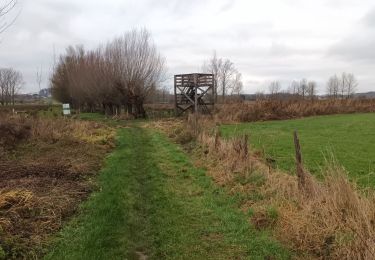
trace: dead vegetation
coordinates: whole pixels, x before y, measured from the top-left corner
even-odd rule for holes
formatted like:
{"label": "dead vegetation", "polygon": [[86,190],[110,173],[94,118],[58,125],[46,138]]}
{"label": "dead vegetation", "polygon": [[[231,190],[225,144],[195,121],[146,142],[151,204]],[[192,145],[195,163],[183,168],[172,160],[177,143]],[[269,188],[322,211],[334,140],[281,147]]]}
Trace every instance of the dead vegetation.
{"label": "dead vegetation", "polygon": [[257,121],[276,120],[298,118],[311,116],[336,114],[355,113],[375,112],[375,99],[338,99],[316,100],[303,100],[299,99],[293,100],[280,100],[266,99],[252,102],[248,102],[218,105],[215,114],[216,120],[222,122],[246,122]]}
{"label": "dead vegetation", "polygon": [[65,119],[30,118],[2,115],[0,122],[0,155],[0,259],[39,258],[48,242],[49,236],[59,230],[64,222],[75,212],[79,203],[86,198],[94,186],[90,180],[100,167],[103,157],[113,145],[114,130],[96,123]]}
{"label": "dead vegetation", "polygon": [[30,134],[30,126],[26,124],[15,124],[9,121],[4,120],[0,122],[0,149],[4,151],[7,150],[14,148],[19,142],[25,139],[27,139]]}
{"label": "dead vegetation", "polygon": [[[347,179],[345,171],[335,163],[331,163],[324,171],[324,179],[319,181],[309,174],[303,167],[299,167],[299,177],[275,170],[269,165],[260,152],[252,150],[248,145],[248,139],[252,136],[243,136],[228,140],[221,137],[218,126],[212,121],[205,119],[197,121],[191,116],[189,122],[190,127],[186,127],[186,122],[167,120],[161,121],[152,126],[165,130],[175,141],[182,141],[196,159],[197,164],[205,162],[201,167],[207,168],[209,173],[218,184],[227,188],[231,194],[235,194],[241,197],[241,209],[251,215],[251,221],[257,229],[265,229],[269,230],[288,247],[295,252],[297,258],[304,259],[375,259],[375,196],[374,192],[359,189]],[[188,142],[195,139],[197,142]]]}

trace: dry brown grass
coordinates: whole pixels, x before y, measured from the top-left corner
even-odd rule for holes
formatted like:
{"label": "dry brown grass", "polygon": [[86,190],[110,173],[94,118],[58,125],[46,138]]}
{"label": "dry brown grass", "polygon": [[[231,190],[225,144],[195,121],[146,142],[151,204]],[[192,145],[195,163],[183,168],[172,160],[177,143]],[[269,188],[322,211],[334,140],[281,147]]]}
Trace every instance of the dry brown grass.
{"label": "dry brown grass", "polygon": [[174,104],[168,104],[145,104],[144,107],[146,111],[147,115],[147,117],[151,119],[170,118],[175,116],[175,113]]}
{"label": "dry brown grass", "polygon": [[[196,124],[194,119],[190,118],[190,127],[184,121],[161,121],[152,125],[168,132],[170,137],[179,140],[178,134],[187,135],[187,131],[199,141],[192,151],[197,163],[204,163],[204,165],[197,165],[207,168],[209,173],[219,185],[225,186],[233,194],[243,194],[242,208],[245,212],[254,211],[251,220],[258,229],[270,229],[277,238],[296,253],[296,258],[329,259],[375,259],[375,196],[374,192],[359,190],[353,183],[349,182],[343,169],[335,164],[324,171],[325,179],[320,182],[307,173],[307,184],[302,190],[298,184],[298,180],[296,176],[272,169],[258,152],[249,150],[245,136],[229,140],[221,138],[218,129],[213,121],[201,120]],[[203,124],[206,131],[201,131]]]}
{"label": "dry brown grass", "polygon": [[308,100],[260,100],[255,102],[245,103],[238,103],[218,105],[215,114],[216,120],[222,122],[244,122],[259,121],[274,120],[298,118],[310,116],[336,114],[368,112],[375,112],[375,99],[345,99],[343,100],[316,100],[312,101]]}
{"label": "dry brown grass", "polygon": [[12,145],[2,146],[2,155],[0,159],[0,218],[0,259],[3,253],[5,258],[36,258],[43,253],[43,249],[48,242],[49,235],[59,230],[64,222],[75,212],[79,203],[88,196],[95,186],[89,180],[98,170],[105,155],[113,145],[115,130],[96,123],[59,118],[54,119],[40,118],[27,118],[20,116],[7,116],[3,115],[0,120],[0,132],[3,128],[4,139],[12,140]]}
{"label": "dry brown grass", "polygon": [[375,198],[374,194],[364,194],[348,181],[342,169],[338,167],[331,167],[326,172],[326,179],[321,183],[316,183],[318,189],[313,197],[307,198],[303,194],[296,197],[296,201],[291,200],[291,198],[284,199],[279,202],[280,218],[275,230],[279,238],[287,243],[292,243],[294,247],[301,252],[308,252],[314,256],[321,258],[342,259],[375,259],[375,229],[374,225],[375,217]]}
{"label": "dry brown grass", "polygon": [[30,134],[30,129],[31,129],[30,125],[24,123],[16,122],[15,122],[11,120],[7,116],[3,115],[3,119],[0,122],[0,154],[6,150],[14,148],[19,142],[23,140],[28,138]]}

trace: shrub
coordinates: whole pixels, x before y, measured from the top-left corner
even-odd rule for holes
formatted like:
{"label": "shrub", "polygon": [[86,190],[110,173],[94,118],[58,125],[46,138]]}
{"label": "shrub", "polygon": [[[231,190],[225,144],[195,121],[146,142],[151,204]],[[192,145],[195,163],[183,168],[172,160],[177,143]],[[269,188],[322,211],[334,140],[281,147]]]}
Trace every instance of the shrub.
{"label": "shrub", "polygon": [[0,260],[6,259],[6,254],[2,247],[0,245]]}
{"label": "shrub", "polygon": [[52,234],[58,231],[63,223],[77,210],[77,206],[95,187],[91,181],[93,176],[99,169],[105,155],[112,146],[114,141],[115,129],[94,122],[57,118],[53,119],[41,117],[29,118],[18,115],[10,116],[4,114],[0,119],[0,149],[7,145],[13,149],[0,151],[0,213],[0,259],[39,259]]}
{"label": "shrub", "polygon": [[247,103],[228,104],[218,105],[216,113],[216,119],[221,122],[247,122],[258,121],[275,120],[297,118],[310,116],[323,115],[364,112],[375,112],[375,99],[347,99],[343,100],[263,100]]}
{"label": "shrub", "polygon": [[2,147],[5,149],[9,149],[14,148],[16,144],[17,144],[21,141],[27,139],[30,135],[31,126],[27,123],[22,121],[7,119],[9,120],[4,120],[0,121],[0,147]]}
{"label": "shrub", "polygon": [[175,141],[180,144],[187,144],[191,142],[194,138],[193,134],[189,131],[187,130],[183,130],[177,134],[175,138]]}

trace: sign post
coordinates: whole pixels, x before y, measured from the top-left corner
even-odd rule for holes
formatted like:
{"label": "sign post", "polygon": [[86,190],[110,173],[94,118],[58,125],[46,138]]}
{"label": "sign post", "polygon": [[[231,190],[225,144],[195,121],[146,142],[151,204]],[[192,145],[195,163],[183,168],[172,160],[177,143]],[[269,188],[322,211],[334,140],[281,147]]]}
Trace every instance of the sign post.
{"label": "sign post", "polygon": [[63,114],[64,116],[71,115],[70,106],[70,104],[63,104]]}

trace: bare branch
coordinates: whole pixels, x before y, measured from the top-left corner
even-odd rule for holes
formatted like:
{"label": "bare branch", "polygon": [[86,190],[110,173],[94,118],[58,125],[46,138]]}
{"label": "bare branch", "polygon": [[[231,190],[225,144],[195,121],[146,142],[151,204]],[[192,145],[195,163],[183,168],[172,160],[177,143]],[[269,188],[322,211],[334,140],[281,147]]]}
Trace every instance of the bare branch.
{"label": "bare branch", "polygon": [[14,17],[8,21],[8,19],[7,19],[12,10],[14,10],[17,4],[18,4],[18,0],[10,0],[1,6],[0,7],[0,34],[4,32],[6,30],[11,26],[12,26],[20,14],[20,12]]}

